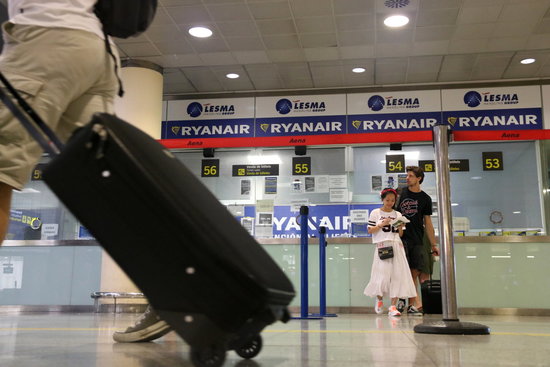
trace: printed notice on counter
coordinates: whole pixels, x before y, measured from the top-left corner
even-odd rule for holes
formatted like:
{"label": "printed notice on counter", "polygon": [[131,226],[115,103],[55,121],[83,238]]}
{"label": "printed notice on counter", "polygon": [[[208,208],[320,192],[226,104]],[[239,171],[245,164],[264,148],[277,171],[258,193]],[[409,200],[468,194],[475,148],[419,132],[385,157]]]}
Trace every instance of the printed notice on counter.
{"label": "printed notice on counter", "polygon": [[273,223],[273,213],[265,213],[259,212],[257,215],[258,219],[257,220],[258,225],[267,225],[271,226]]}
{"label": "printed notice on counter", "polygon": [[247,231],[250,235],[254,235],[254,218],[252,217],[242,217],[241,219],[241,223],[242,225]]}
{"label": "printed notice on counter", "polygon": [[250,196],[251,184],[251,180],[247,179],[244,179],[240,181],[241,192],[241,196]]}
{"label": "printed notice on counter", "polygon": [[259,212],[269,212],[273,213],[274,209],[274,201],[272,200],[257,200],[256,203],[256,211]]}
{"label": "printed notice on counter", "polygon": [[242,217],[244,214],[244,205],[228,205],[227,208],[228,210],[233,216],[238,217]]}
{"label": "printed notice on counter", "polygon": [[315,192],[315,177],[313,176],[307,176],[309,177],[305,177],[305,192],[311,193]]}
{"label": "printed notice on counter", "polygon": [[302,193],[304,189],[304,183],[302,178],[294,178],[291,184],[291,192],[294,193]]}
{"label": "printed notice on counter", "polygon": [[336,189],[338,188],[343,189],[347,189],[347,176],[345,175],[333,175],[329,176],[329,188],[332,189]]}
{"label": "printed notice on counter", "polygon": [[265,194],[277,194],[277,178],[276,176],[274,177],[265,177],[265,186],[264,190]]}
{"label": "printed notice on counter", "polygon": [[331,187],[329,195],[330,197],[329,201],[332,202],[347,202],[348,196],[348,189],[344,189],[338,188],[335,189]]}
{"label": "printed notice on counter", "polygon": [[353,223],[367,223],[368,219],[368,214],[369,214],[367,209],[353,209],[355,210],[350,210],[350,222]]}
{"label": "printed notice on counter", "polygon": [[309,206],[309,199],[300,199],[298,200],[293,200],[290,202],[291,206],[291,212],[299,212],[301,206]]}
{"label": "printed notice on counter", "polygon": [[383,189],[382,185],[383,179],[382,175],[371,175],[371,192],[375,192],[378,193]]}
{"label": "printed notice on counter", "polygon": [[255,233],[256,237],[273,237],[273,212],[257,212],[257,218],[256,220],[257,224],[255,228]]}
{"label": "printed notice on counter", "polygon": [[320,193],[328,193],[329,191],[329,176],[325,175],[318,175],[320,176],[315,176],[315,180],[316,190],[315,192]]}

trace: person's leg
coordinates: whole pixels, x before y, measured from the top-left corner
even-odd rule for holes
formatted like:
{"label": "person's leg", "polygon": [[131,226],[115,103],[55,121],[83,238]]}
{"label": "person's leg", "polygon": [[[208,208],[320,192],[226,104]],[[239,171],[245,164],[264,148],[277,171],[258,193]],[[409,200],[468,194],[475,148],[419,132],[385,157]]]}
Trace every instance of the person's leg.
{"label": "person's leg", "polygon": [[[417,269],[411,269],[411,273],[415,287],[415,289],[418,289],[420,275],[421,271]],[[419,295],[417,292],[417,296],[409,299],[409,304],[418,307],[421,302],[420,299]]]}
{"label": "person's leg", "polygon": [[0,245],[1,245],[6,235],[9,223],[10,211],[12,191],[13,189],[12,187],[4,183],[0,182]]}
{"label": "person's leg", "polygon": [[378,295],[377,298],[377,300],[375,306],[375,312],[378,314],[382,313],[383,309],[383,296]]}
{"label": "person's leg", "polygon": [[[415,286],[415,290],[418,286],[418,280],[419,270],[410,268],[412,278]],[[416,306],[416,304],[418,296],[417,297],[413,297],[409,298],[409,306],[411,305]]]}
{"label": "person's leg", "polygon": [[417,291],[417,296],[415,297],[409,298],[409,305],[407,309],[407,314],[412,315],[422,315],[418,308],[418,304],[420,299],[418,293],[418,279],[420,272],[418,269],[411,269],[411,275],[413,279],[414,284]]}

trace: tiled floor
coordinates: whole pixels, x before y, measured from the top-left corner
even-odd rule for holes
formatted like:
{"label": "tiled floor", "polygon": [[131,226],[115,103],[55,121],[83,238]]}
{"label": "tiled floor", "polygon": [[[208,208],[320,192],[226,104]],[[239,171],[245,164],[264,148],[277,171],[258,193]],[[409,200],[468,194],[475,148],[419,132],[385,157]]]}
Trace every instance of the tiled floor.
{"label": "tiled floor", "polygon": [[[229,352],[224,366],[273,367],[323,367],[396,366],[400,367],[419,366],[550,366],[550,317],[463,316],[461,320],[481,323],[491,327],[491,336],[459,336],[414,334],[413,326],[422,321],[422,317],[404,317],[396,319],[368,314],[353,314],[320,320],[292,321],[287,324],[275,324],[263,332],[264,346],[261,352],[255,359],[248,361],[242,359],[233,352]],[[126,327],[139,316],[134,314],[71,314],[65,313],[31,314],[0,313],[0,367],[165,367],[192,366],[188,358],[189,347],[175,334],[171,333],[155,342],[140,344],[116,344],[111,339],[111,332]]]}

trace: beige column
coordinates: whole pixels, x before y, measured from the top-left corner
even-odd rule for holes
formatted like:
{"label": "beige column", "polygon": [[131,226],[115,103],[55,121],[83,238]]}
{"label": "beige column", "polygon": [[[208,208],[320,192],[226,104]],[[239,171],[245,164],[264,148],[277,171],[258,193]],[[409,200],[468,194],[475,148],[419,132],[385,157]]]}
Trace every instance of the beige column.
{"label": "beige column", "polygon": [[[160,66],[149,62],[137,60],[123,61],[120,73],[125,93],[122,98],[117,97],[115,101],[115,112],[118,117],[138,127],[156,139],[160,138],[161,134],[163,79],[162,70]],[[141,292],[136,286],[104,250],[102,258],[101,285],[101,291],[108,292]],[[140,303],[144,301],[126,299],[118,301],[122,303]]]}

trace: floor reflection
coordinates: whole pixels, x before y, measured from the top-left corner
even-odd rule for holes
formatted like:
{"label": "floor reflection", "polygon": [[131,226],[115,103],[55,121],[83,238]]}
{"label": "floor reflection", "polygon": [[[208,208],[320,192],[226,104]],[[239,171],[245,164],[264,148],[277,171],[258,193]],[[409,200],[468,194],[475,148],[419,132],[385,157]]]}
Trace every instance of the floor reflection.
{"label": "floor reflection", "polygon": [[[430,318],[365,314],[353,314],[319,320],[293,320],[286,324],[274,324],[261,334],[264,340],[262,352],[252,360],[245,360],[229,350],[224,367],[338,367],[383,366],[413,367],[452,366],[500,366],[504,365],[535,366],[549,365],[550,353],[547,347],[550,337],[550,317],[507,317],[485,316],[463,317],[461,321],[480,322],[491,327],[492,334],[487,336],[441,335],[417,334],[413,332],[414,326]],[[100,367],[193,367],[189,359],[189,348],[174,332],[154,342],[133,344],[114,343],[111,338],[112,332],[133,323],[139,315],[121,314],[11,314],[5,313],[0,316],[0,367],[52,367],[67,366]]]}

